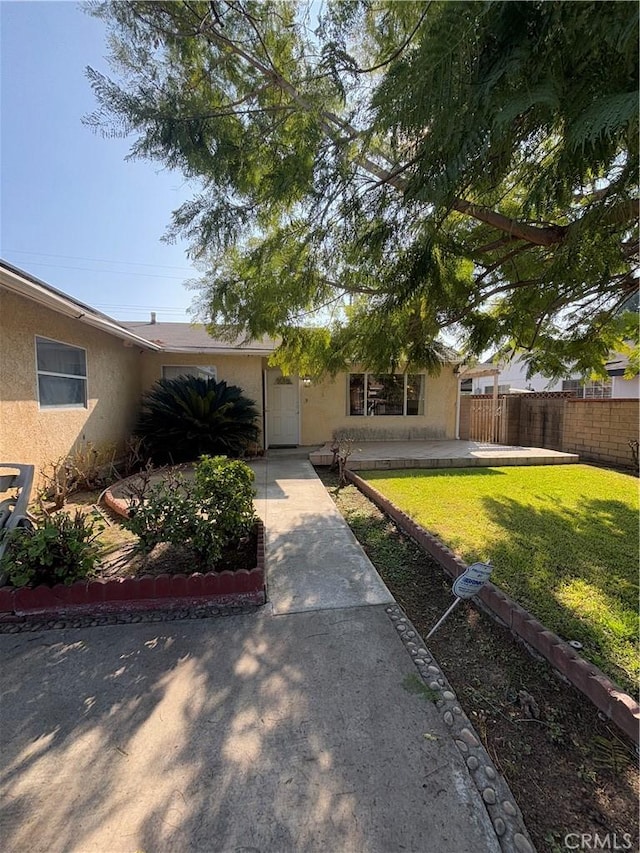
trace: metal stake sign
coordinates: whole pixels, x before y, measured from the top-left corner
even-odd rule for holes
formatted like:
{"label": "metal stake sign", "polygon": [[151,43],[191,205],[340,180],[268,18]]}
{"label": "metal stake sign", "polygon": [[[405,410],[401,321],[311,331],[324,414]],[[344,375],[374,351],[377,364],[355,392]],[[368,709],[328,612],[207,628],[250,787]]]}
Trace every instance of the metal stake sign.
{"label": "metal stake sign", "polygon": [[428,640],[443,623],[463,599],[471,598],[479,592],[488,580],[493,570],[493,565],[478,562],[471,565],[456,579],[453,585],[452,590],[456,598],[452,604],[442,616],[428,634],[426,638]]}

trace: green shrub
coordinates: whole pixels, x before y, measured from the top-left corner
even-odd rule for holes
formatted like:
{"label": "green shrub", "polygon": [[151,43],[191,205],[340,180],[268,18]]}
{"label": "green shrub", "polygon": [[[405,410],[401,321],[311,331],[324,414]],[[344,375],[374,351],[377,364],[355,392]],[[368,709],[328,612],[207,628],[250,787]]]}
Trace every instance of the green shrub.
{"label": "green shrub", "polygon": [[249,534],[256,520],[253,504],[253,472],[246,463],[221,457],[203,456],[196,467],[194,482],[189,482],[179,475],[170,476],[163,482],[150,487],[132,506],[126,526],[139,537],[141,551],[148,552],[158,543],[168,543],[190,549],[201,567],[213,567],[229,544],[238,542]]}
{"label": "green shrub", "polygon": [[222,543],[195,493],[195,485],[186,481],[179,475],[175,475],[162,482],[150,487],[142,500],[132,505],[129,518],[125,523],[126,527],[139,537],[139,548],[144,553],[151,551],[156,544],[168,543],[189,548],[193,551],[200,563],[213,562],[219,560],[222,550]]}
{"label": "green shrub", "polygon": [[254,473],[247,464],[239,460],[230,460],[223,456],[202,456],[195,469],[195,483],[197,495],[208,515],[227,542],[238,540],[249,533],[256,520],[253,502],[255,491],[253,487]]}
{"label": "green shrub", "polygon": [[242,390],[236,386],[229,386],[223,381],[192,376],[185,376],[175,379],[161,379],[143,396],[142,411],[134,433],[143,439],[145,451],[158,463],[192,461],[204,454],[221,453],[230,456],[237,456],[258,439],[258,412],[254,402],[243,395]]}
{"label": "green shrub", "polygon": [[36,528],[20,528],[4,533],[10,542],[0,562],[0,574],[6,572],[9,582],[14,586],[35,586],[41,584],[71,583],[90,575],[99,560],[99,548],[95,541],[104,527],[77,509],[73,516],[63,511],[45,518]]}

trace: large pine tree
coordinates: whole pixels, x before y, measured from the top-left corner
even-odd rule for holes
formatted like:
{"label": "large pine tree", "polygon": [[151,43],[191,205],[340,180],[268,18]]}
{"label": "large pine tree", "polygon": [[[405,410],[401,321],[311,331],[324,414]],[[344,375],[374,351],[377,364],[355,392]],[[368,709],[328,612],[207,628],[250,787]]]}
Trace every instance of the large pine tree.
{"label": "large pine tree", "polygon": [[625,311],[637,293],[638,133],[638,19],[636,5],[624,2],[379,2],[356,0],[330,3],[319,20],[316,3],[211,1],[102,3],[95,11],[109,21],[116,81],[88,70],[100,107],[88,120],[97,128],[134,134],[132,156],[153,158],[199,182],[197,197],[174,212],[170,234],[186,234],[204,269],[200,293],[203,310],[215,323],[253,335],[282,335],[281,363],[311,371],[338,368],[354,358],[382,370],[405,360],[435,370],[443,353],[441,331],[457,335],[471,355],[492,347],[520,347],[529,351],[532,367],[558,376],[571,367],[587,372],[601,367],[610,350],[637,336],[637,313]]}

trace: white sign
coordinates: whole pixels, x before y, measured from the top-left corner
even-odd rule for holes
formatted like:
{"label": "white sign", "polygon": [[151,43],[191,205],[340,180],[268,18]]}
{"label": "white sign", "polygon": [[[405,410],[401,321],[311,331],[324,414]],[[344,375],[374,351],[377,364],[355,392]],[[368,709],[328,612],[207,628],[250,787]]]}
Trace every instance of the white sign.
{"label": "white sign", "polygon": [[454,601],[425,638],[429,639],[459,604],[461,600],[471,598],[477,594],[482,588],[489,578],[493,570],[492,564],[474,563],[465,570],[455,581],[452,587],[452,592],[456,597]]}
{"label": "white sign", "polygon": [[459,598],[471,598],[479,592],[488,580],[493,570],[492,564],[477,563],[471,564],[455,581],[452,588],[453,595]]}

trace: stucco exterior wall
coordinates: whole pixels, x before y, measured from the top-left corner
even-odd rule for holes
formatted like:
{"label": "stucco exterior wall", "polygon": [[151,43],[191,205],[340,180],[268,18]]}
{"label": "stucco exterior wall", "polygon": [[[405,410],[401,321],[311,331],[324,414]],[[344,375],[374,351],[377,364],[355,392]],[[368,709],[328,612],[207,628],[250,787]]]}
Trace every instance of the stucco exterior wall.
{"label": "stucco exterior wall", "polygon": [[[263,429],[263,369],[266,365],[266,360],[256,355],[229,355],[189,354],[162,352],[146,352],[142,359],[142,388],[145,392],[161,377],[163,366],[216,366],[217,381],[225,380],[228,384],[239,386],[245,395],[254,401],[259,412],[260,437]],[[261,436],[258,443],[262,446]]]}
{"label": "stucco exterior wall", "polygon": [[[121,449],[132,428],[140,394],[141,350],[126,345],[121,340],[43,307],[32,301],[0,289],[0,460],[36,465],[36,474],[50,463],[68,455],[74,447],[84,443],[92,443],[97,447],[114,444]],[[40,409],[38,403],[35,342],[36,335],[86,349],[87,363],[87,408]]]}
{"label": "stucco exterior wall", "polygon": [[457,380],[452,367],[446,366],[437,377],[425,376],[425,414],[421,416],[349,416],[347,407],[348,389],[348,374],[342,373],[331,379],[301,387],[301,444],[306,445],[315,445],[330,441],[336,431],[344,432],[361,440],[453,439],[455,435]]}

